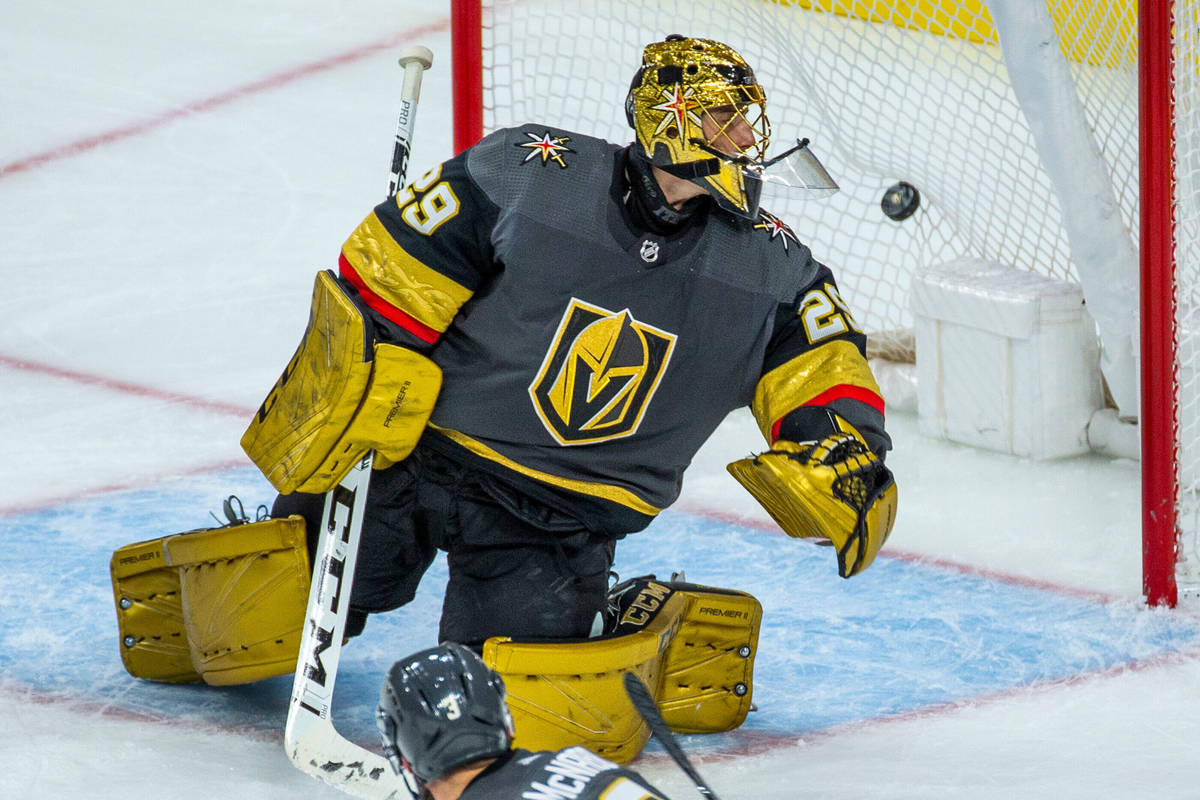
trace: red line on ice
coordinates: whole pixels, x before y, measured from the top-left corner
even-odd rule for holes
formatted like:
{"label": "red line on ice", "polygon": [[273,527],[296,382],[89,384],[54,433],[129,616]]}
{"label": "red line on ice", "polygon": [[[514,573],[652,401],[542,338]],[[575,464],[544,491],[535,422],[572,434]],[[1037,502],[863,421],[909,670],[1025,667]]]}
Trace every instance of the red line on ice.
{"label": "red line on ice", "polygon": [[0,167],[0,178],[37,168],[49,163],[83,154],[105,145],[155,130],[171,122],[196,114],[207,112],[240,100],[334,68],[358,61],[382,51],[427,35],[449,29],[450,20],[446,19],[400,32],[378,41],[356,47],[349,51],[314,62],[298,66],[239,87],[233,88],[215,95],[164,111],[154,116],[16,160]]}
{"label": "red line on ice", "polygon": [[149,713],[121,707],[109,701],[92,700],[57,691],[53,692],[0,679],[0,693],[15,700],[27,702],[32,705],[49,705],[86,715],[105,717],[120,720],[155,724],[202,733],[222,735],[231,734],[258,741],[279,741],[280,731],[267,731],[251,726],[226,725],[197,720],[181,720],[162,713]]}
{"label": "red line on ice", "polygon": [[[975,576],[1002,583],[1041,590],[1101,603],[1117,602],[1125,598],[1114,595],[1070,587],[1036,579],[975,566],[923,554],[885,548],[878,554],[881,558],[925,565]],[[673,509],[729,523],[741,527],[782,534],[778,526],[770,520],[694,504],[679,504]]]}
{"label": "red line on ice", "polygon": [[183,405],[200,410],[236,416],[248,420],[255,410],[236,405],[137,384],[130,382],[62,367],[38,363],[28,360],[0,354],[0,366],[67,380],[116,392]]}
{"label": "red line on ice", "polygon": [[[236,405],[151,387],[103,376],[8,356],[0,354],[0,368],[7,368],[42,375],[132,396],[163,401],[201,411],[232,416],[248,422],[256,410]],[[141,489],[151,485],[182,476],[208,474],[247,466],[247,459],[219,461],[171,471],[157,479],[141,478],[130,482],[102,485],[79,489],[68,494],[0,507],[0,517],[9,516],[54,508],[76,500],[117,492]]]}
{"label": "red line on ice", "polygon": [[[1161,654],[1141,660],[1127,662],[1091,671],[1007,688],[984,694],[880,717],[835,725],[805,733],[746,732],[738,746],[719,752],[689,754],[693,761],[704,763],[717,763],[732,759],[764,754],[777,749],[815,742],[891,724],[923,719],[935,719],[962,711],[1008,701],[1020,697],[1030,697],[1076,686],[1095,684],[1100,681],[1149,670],[1173,667],[1200,659],[1200,649],[1193,649]],[[657,762],[669,758],[667,753],[653,752],[639,757],[639,761]]]}
{"label": "red line on ice", "polygon": [[[42,374],[132,395],[162,400],[201,410],[232,415],[248,420],[255,410],[231,404],[140,385],[125,381],[30,361],[0,354],[0,366]],[[1069,587],[1022,576],[1010,574],[926,555],[890,549],[881,552],[881,557],[932,566],[1022,587],[1042,590],[1102,603],[1114,602],[1123,599],[1113,595]],[[730,523],[741,527],[779,533],[778,526],[769,520],[700,505],[680,503],[675,510]],[[0,507],[0,516],[47,508],[75,499],[137,488],[136,484],[86,489],[66,497],[39,501],[27,506]],[[185,474],[201,474],[245,465],[240,462],[221,462],[190,470]]]}
{"label": "red line on ice", "polygon": [[125,483],[117,483],[79,489],[60,496],[36,499],[29,502],[0,507],[0,518],[53,509],[80,500],[118,492],[143,490],[151,486],[187,476],[206,475],[249,466],[251,461],[245,458],[218,461],[175,470],[154,478],[141,478]]}

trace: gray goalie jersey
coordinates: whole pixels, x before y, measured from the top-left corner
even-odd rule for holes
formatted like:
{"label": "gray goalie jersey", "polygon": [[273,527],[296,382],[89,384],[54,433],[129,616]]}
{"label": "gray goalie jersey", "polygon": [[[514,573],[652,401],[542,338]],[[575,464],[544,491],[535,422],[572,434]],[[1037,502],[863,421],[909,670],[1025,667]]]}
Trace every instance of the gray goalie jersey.
{"label": "gray goalie jersey", "polygon": [[471,782],[461,796],[461,800],[665,800],[665,796],[649,785],[636,773],[600,757],[581,747],[570,747],[558,752],[514,750],[493,764]]}
{"label": "gray goalie jersey", "polygon": [[739,219],[710,207],[678,234],[664,236],[637,229],[624,205],[626,150],[595,138],[533,125],[493,133],[472,148],[427,173],[374,210],[342,246],[340,274],[371,310],[379,338],[425,351],[444,371],[443,387],[424,441],[572,509],[593,528],[617,535],[640,529],[679,495],[684,469],[729,411],[749,404],[769,442],[784,416],[804,405],[833,405],[845,416],[882,420],[883,403],[864,358],[865,340],[838,294],[832,275],[780,220],[763,211],[756,220]]}

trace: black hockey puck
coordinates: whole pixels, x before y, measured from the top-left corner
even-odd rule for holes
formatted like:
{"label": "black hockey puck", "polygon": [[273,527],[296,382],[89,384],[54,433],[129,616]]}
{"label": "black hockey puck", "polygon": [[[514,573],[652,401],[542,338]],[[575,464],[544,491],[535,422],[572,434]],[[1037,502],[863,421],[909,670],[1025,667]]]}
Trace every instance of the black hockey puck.
{"label": "black hockey puck", "polygon": [[906,182],[902,181],[889,187],[884,194],[881,201],[881,208],[884,214],[889,218],[896,221],[902,221],[912,216],[920,205],[920,194],[916,187]]}

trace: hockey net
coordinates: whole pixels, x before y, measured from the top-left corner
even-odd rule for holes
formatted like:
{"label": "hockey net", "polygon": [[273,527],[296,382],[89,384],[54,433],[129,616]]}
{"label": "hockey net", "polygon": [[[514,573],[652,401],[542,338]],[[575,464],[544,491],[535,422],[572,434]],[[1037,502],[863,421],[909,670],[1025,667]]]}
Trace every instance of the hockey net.
{"label": "hockey net", "polygon": [[[921,0],[576,0],[568,5],[550,0],[455,0],[456,70],[465,52],[481,47],[479,98],[456,82],[456,146],[463,147],[484,132],[523,122],[544,122],[621,143],[632,138],[620,111],[640,48],[671,33],[717,38],[736,47],[753,66],[766,92],[775,136],[806,136],[842,189],[831,199],[813,202],[767,191],[762,205],[785,219],[839,276],[840,289],[871,336],[873,356],[903,363],[915,359],[909,296],[914,274],[923,266],[974,257],[1081,284],[1108,357],[1132,359],[1138,336],[1139,155],[1138,10],[1131,0]],[[1174,113],[1175,342],[1180,361],[1169,366],[1179,412],[1170,416],[1176,465],[1143,465],[1144,470],[1169,469],[1179,484],[1166,483],[1176,504],[1178,559],[1170,546],[1153,555],[1170,589],[1147,589],[1152,602],[1174,602],[1174,579],[1186,588],[1200,586],[1200,416],[1195,408],[1200,378],[1200,298],[1195,297],[1200,281],[1200,109],[1197,105],[1197,10],[1200,0],[1180,0],[1174,4]],[[920,212],[900,223],[883,216],[880,204],[885,189],[902,180],[920,190]],[[1122,417],[1137,417],[1138,373],[1130,363],[1105,375]],[[1054,39],[1053,59],[1040,59],[1039,31]]]}

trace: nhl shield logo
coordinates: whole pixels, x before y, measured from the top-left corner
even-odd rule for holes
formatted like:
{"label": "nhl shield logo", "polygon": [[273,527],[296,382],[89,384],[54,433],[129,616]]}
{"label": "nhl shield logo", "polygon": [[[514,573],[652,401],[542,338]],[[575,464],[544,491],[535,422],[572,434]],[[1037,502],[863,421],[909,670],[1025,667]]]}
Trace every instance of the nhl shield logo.
{"label": "nhl shield logo", "polygon": [[652,263],[658,260],[660,246],[657,241],[651,239],[647,239],[642,242],[640,250],[640,256],[645,263]]}
{"label": "nhl shield logo", "polygon": [[667,367],[677,336],[637,321],[627,309],[616,313],[572,298],[537,377],[529,390],[535,410],[547,430],[562,445],[589,444],[631,435],[636,431]]}

